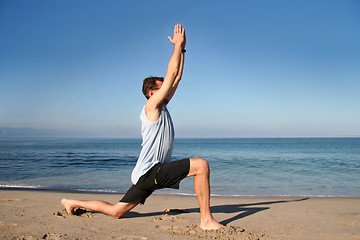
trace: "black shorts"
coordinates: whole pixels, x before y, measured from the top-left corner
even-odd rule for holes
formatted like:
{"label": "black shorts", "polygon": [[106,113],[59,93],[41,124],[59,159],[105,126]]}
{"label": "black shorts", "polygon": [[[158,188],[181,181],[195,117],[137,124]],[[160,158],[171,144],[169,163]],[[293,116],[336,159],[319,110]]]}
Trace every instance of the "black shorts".
{"label": "black shorts", "polygon": [[132,185],[120,202],[133,203],[139,203],[144,204],[146,199],[157,189],[168,188],[172,188],[179,189],[179,185],[181,180],[185,178],[188,174],[190,169],[190,159],[184,159],[166,163],[158,163],[142,176],[139,179],[136,185]]}

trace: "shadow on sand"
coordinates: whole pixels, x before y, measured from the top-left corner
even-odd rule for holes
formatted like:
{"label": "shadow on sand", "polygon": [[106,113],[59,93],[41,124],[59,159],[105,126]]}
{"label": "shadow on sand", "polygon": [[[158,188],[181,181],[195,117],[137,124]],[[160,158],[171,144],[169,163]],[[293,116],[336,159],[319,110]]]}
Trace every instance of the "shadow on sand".
{"label": "shadow on sand", "polygon": [[[302,199],[289,200],[269,201],[265,202],[261,202],[242,204],[217,205],[211,207],[211,213],[232,213],[236,214],[232,217],[224,220],[219,223],[226,225],[232,222],[237,220],[254,214],[271,208],[268,205],[285,203],[294,202],[298,202],[307,200],[310,198],[300,198]],[[121,218],[125,218],[146,217],[159,216],[164,214],[173,215],[179,215],[189,213],[200,212],[199,208],[192,208],[188,209],[172,209],[166,212],[160,212],[140,213],[132,211],[128,213]],[[258,206],[260,207],[253,207]]]}

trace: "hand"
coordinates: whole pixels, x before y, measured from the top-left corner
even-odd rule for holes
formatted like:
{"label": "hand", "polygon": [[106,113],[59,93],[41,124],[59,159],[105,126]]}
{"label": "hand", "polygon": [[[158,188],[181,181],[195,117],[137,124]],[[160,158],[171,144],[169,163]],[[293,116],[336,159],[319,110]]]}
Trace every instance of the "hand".
{"label": "hand", "polygon": [[177,45],[175,44],[180,44],[184,49],[186,40],[185,33],[185,29],[180,25],[182,24],[176,24],[174,28],[174,36],[172,39],[169,35],[168,38],[172,44]]}

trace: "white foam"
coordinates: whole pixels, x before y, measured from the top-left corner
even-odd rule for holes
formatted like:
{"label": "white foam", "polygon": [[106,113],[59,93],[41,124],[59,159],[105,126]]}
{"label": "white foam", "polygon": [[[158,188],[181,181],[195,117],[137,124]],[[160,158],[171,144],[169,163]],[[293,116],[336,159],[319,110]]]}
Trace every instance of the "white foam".
{"label": "white foam", "polygon": [[73,189],[76,191],[92,192],[107,193],[118,193],[117,191],[113,190],[100,189],[96,190],[80,189]]}
{"label": "white foam", "polygon": [[14,184],[15,185],[11,184],[0,184],[0,188],[18,188],[33,189],[41,188],[43,186],[39,185],[30,185]]}

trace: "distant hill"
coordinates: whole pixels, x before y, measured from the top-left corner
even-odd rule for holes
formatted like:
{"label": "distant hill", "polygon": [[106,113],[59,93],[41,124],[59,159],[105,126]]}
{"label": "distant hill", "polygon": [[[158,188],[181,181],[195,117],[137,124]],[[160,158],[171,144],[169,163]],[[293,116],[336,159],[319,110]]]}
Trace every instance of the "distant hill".
{"label": "distant hill", "polygon": [[65,131],[64,131],[49,129],[44,129],[24,128],[16,128],[0,127],[0,137],[71,137],[89,135],[83,132]]}

